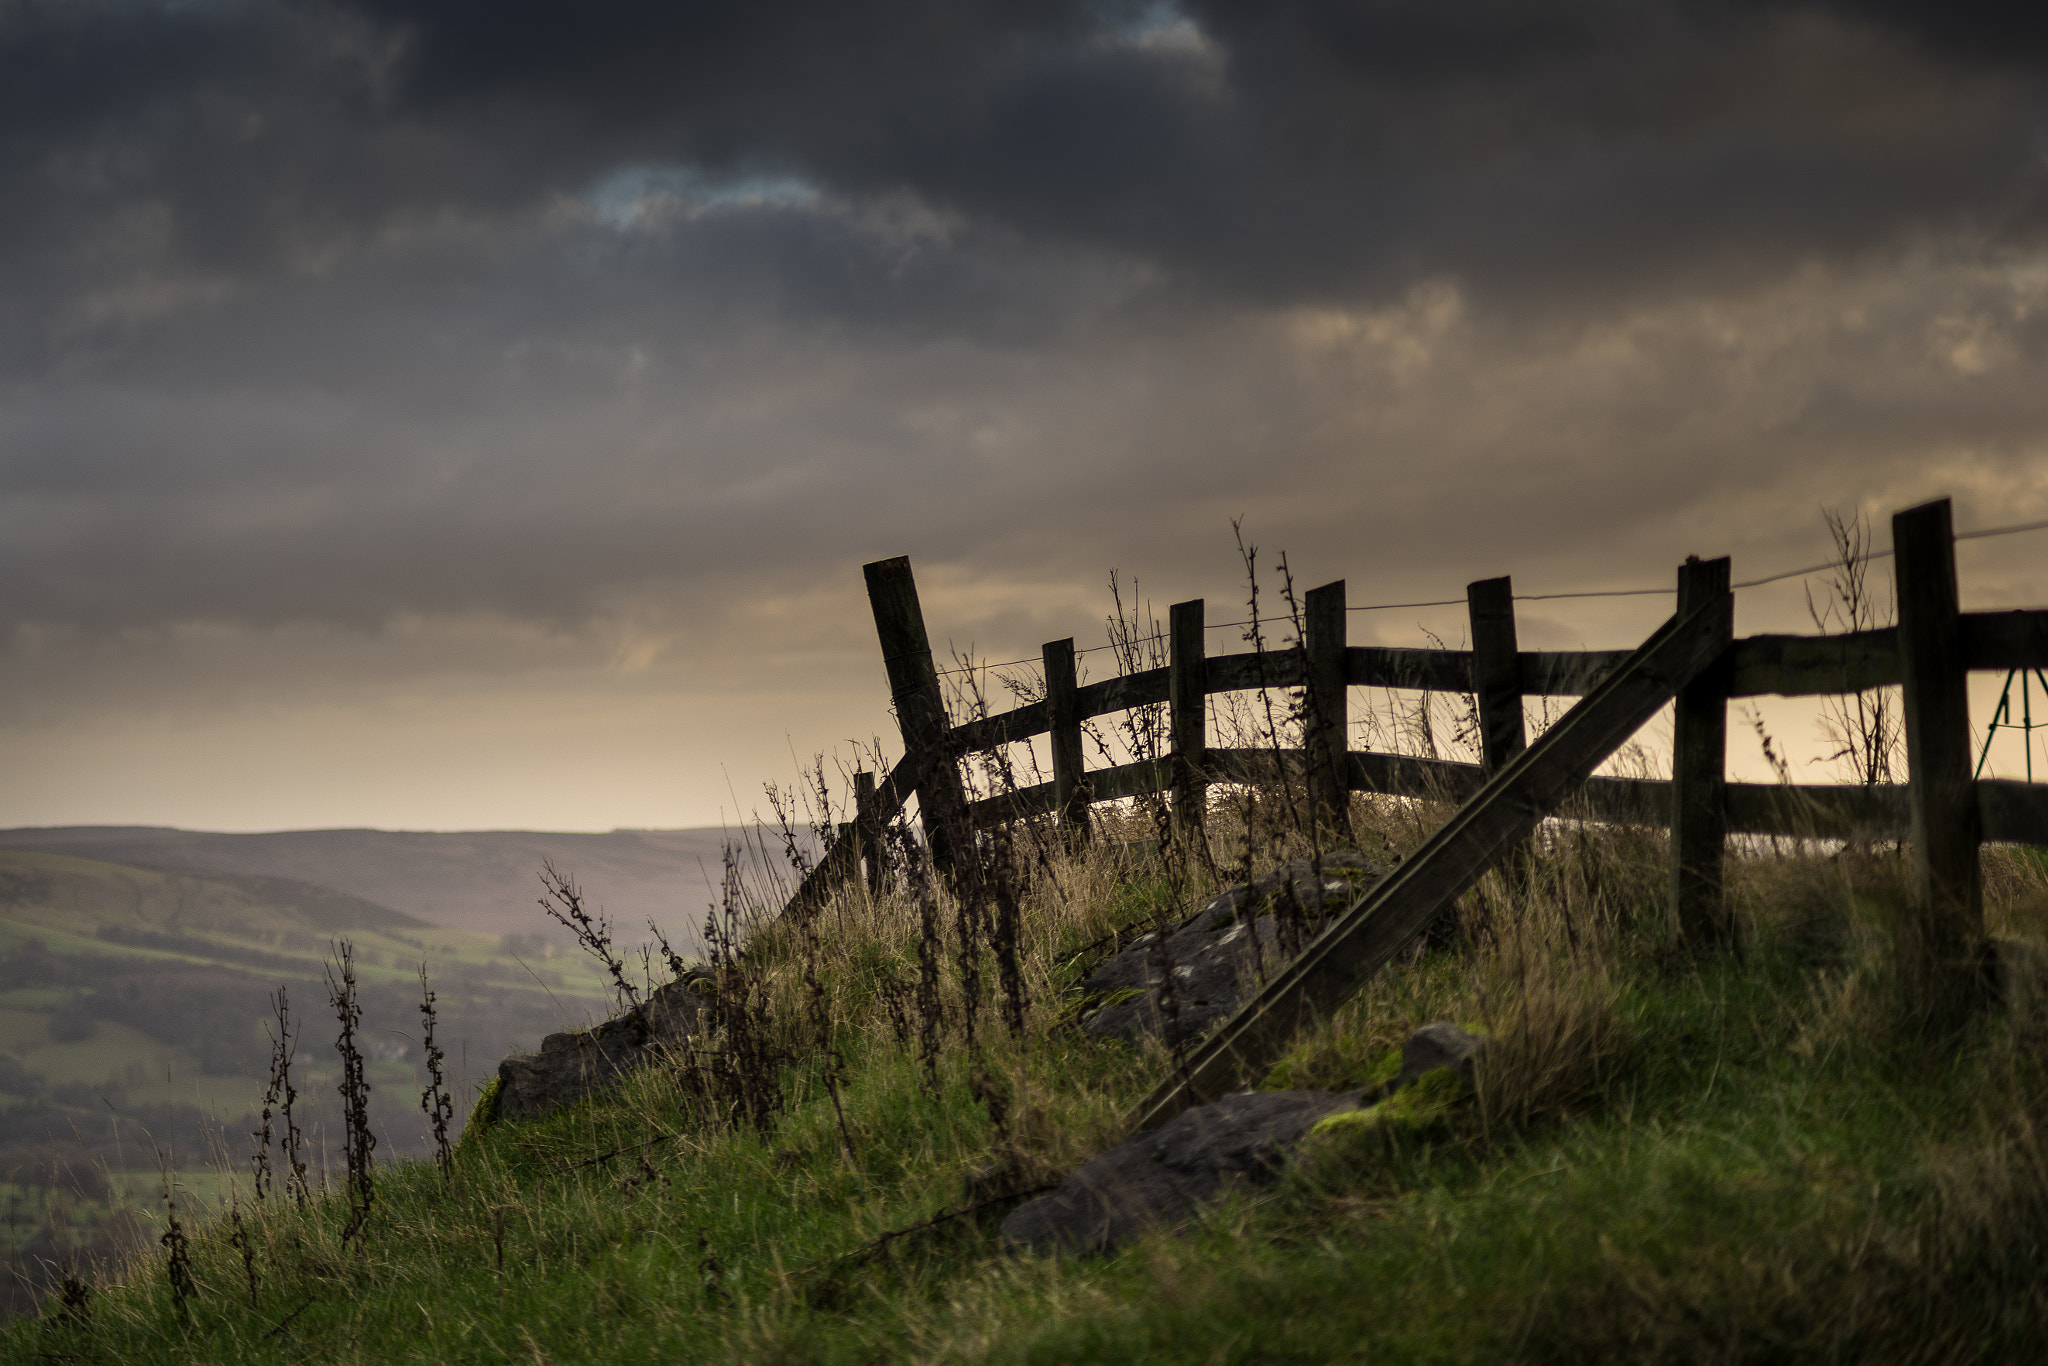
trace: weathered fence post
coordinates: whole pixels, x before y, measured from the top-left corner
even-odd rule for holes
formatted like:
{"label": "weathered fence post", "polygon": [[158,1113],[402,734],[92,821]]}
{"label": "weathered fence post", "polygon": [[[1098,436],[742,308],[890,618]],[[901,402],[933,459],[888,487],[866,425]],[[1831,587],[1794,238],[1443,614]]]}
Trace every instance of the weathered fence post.
{"label": "weathered fence post", "polygon": [[1076,850],[1088,842],[1090,831],[1088,808],[1090,795],[1085,777],[1081,729],[1076,702],[1078,687],[1075,646],[1072,638],[1046,643],[1042,648],[1056,819],[1065,831],[1068,848]]}
{"label": "weathered fence post", "polygon": [[876,774],[861,769],[854,774],[855,813],[854,824],[858,856],[865,860],[867,888],[872,896],[879,897],[885,889],[887,872],[881,813],[877,810],[878,800]]}
{"label": "weathered fence post", "polygon": [[1503,577],[1469,583],[1467,592],[1472,652],[1472,682],[1479,719],[1483,769],[1490,777],[1527,746],[1520,665],[1511,578]]}
{"label": "weathered fence post", "polygon": [[906,750],[914,759],[921,822],[935,868],[949,876],[954,869],[954,832],[966,836],[966,794],[949,742],[947,718],[908,557],[899,557],[865,564],[864,574],[891,690],[892,707],[896,713]]}
{"label": "weathered fence post", "polygon": [[[1478,713],[1482,767],[1489,778],[1527,747],[1520,663],[1511,578],[1505,576],[1469,583],[1467,593],[1474,701]],[[1525,842],[1504,861],[1504,873],[1514,894],[1525,892],[1531,866]]]}
{"label": "weathered fence post", "polygon": [[1201,825],[1206,798],[1206,698],[1205,607],[1202,598],[1171,605],[1169,617],[1169,694],[1172,785],[1176,820],[1193,829]]}
{"label": "weathered fence post", "polygon": [[1346,591],[1343,579],[1307,592],[1304,602],[1305,680],[1308,706],[1306,720],[1307,780],[1311,809],[1316,825],[1348,843],[1352,839],[1347,778],[1348,710]]}
{"label": "weathered fence post", "polygon": [[1982,982],[1984,929],[1979,861],[1980,819],[1971,767],[1971,745],[1950,502],[1946,498],[1899,512],[1893,518],[1896,599],[1910,798],[1910,834],[1916,907],[1899,929],[1899,968],[1932,1016],[1943,1018],[1968,1010]]}
{"label": "weathered fence post", "polygon": [[1670,860],[1670,899],[1673,916],[1682,939],[1695,946],[1728,943],[1733,929],[1724,909],[1723,870],[1726,836],[1726,719],[1728,692],[1727,648],[1733,641],[1733,603],[1730,560],[1688,558],[1678,571],[1676,616],[1683,621],[1702,608],[1717,607],[1722,614],[1715,628],[1722,650],[1722,660],[1699,673],[1674,699]]}

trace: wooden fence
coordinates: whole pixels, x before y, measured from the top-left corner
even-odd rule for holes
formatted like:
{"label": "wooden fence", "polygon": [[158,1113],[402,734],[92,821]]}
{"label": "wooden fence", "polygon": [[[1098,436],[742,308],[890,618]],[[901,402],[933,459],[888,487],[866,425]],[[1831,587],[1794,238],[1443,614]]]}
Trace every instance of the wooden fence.
{"label": "wooden fence", "polygon": [[[1302,647],[1211,656],[1204,651],[1204,602],[1195,599],[1169,609],[1169,665],[1078,686],[1071,638],[1043,646],[1044,699],[950,727],[907,558],[866,565],[867,580],[906,755],[885,778],[862,774],[847,835],[894,814],[913,793],[924,793],[923,825],[944,863],[949,829],[1056,811],[1084,839],[1088,804],[1169,791],[1197,806],[1202,786],[1269,776],[1276,756],[1301,766],[1326,821],[1339,822],[1339,789],[1464,801],[1525,744],[1524,697],[1583,697],[1631,652],[1518,650],[1509,578],[1469,585],[1470,651],[1347,645],[1343,580],[1307,593]],[[1911,786],[1725,782],[1725,703],[1732,698],[1845,694],[1908,682],[1902,632],[1920,628],[1927,614],[1953,622],[1912,637],[1922,661],[1906,714],[1909,774],[1926,771],[1928,741],[1971,747],[1961,697],[1964,672],[2048,667],[2048,611],[1958,613],[1943,501],[1929,567],[1908,538],[1899,545],[1898,593],[1903,626],[1828,636],[1765,634],[1733,640],[1710,677],[1684,695],[1676,712],[1673,780],[1591,777],[1579,797],[1593,818],[1668,826],[1675,811],[1731,833],[1906,839],[1912,824]],[[1471,694],[1478,710],[1483,761],[1477,764],[1344,748],[1350,685]],[[1209,696],[1261,688],[1304,689],[1311,749],[1220,748],[1207,745]],[[1978,779],[1964,795],[1979,839],[2048,845],[2048,784]],[[1086,771],[1081,728],[1093,718],[1168,703],[1170,750],[1164,757]],[[1053,780],[970,803],[955,765],[970,754],[1049,735]],[[1694,594],[1727,593],[1727,560],[1681,566],[1681,610]],[[1916,570],[1934,570],[1932,593],[1919,588]],[[1930,704],[1955,714],[1932,724],[1924,714]]]}
{"label": "wooden fence", "polygon": [[[1089,803],[1168,792],[1181,819],[1198,819],[1209,783],[1258,780],[1279,760],[1298,766],[1319,821],[1341,833],[1350,791],[1444,798],[1465,804],[1443,831],[1312,944],[1285,983],[1278,977],[1143,1112],[1149,1125],[1223,1086],[1270,1052],[1306,1011],[1331,1007],[1569,797],[1592,817],[1671,828],[1671,905],[1681,930],[1704,939],[1723,937],[1722,860],[1730,832],[1907,839],[1921,911],[1915,944],[1941,961],[1967,959],[1983,935],[1977,851],[1982,840],[2048,845],[2048,785],[1973,778],[1967,673],[2048,667],[2048,611],[1960,613],[1950,505],[1943,499],[1893,517],[1897,627],[1846,634],[1733,636],[1729,561],[1689,560],[1678,569],[1676,615],[1636,651],[1526,652],[1517,647],[1511,581],[1493,578],[1469,586],[1470,651],[1349,645],[1342,580],[1306,594],[1301,646],[1249,653],[1207,655],[1201,599],[1171,606],[1166,666],[1078,685],[1072,639],[1045,645],[1043,700],[950,726],[907,558],[867,564],[866,580],[906,755],[885,778],[859,775],[855,815],[797,896],[803,900],[880,863],[878,832],[914,791],[934,864],[948,871],[961,833],[998,820],[1053,814],[1079,839],[1087,837]],[[1733,697],[1843,695],[1901,684],[1909,783],[1871,786],[1732,783],[1725,780],[1726,706]],[[1481,764],[1348,749],[1350,686],[1469,693],[1479,716]],[[1282,751],[1209,746],[1209,697],[1260,688],[1302,689],[1305,747]],[[1093,718],[1165,703],[1168,754],[1089,771],[1083,763],[1082,725]],[[1048,735],[1052,781],[970,802],[958,765],[965,756]],[[1590,773],[1666,703],[1675,703],[1672,780],[1593,777]],[[1581,698],[1531,746],[1524,732],[1525,697]]]}

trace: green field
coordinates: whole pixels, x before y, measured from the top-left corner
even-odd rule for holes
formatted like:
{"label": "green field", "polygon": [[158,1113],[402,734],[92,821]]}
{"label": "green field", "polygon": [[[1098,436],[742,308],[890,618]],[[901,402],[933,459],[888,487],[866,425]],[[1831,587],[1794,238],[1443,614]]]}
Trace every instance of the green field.
{"label": "green field", "polygon": [[365,981],[410,982],[423,960],[436,974],[476,967],[573,996],[601,995],[599,974],[589,961],[566,953],[532,965],[532,976],[509,955],[498,936],[434,927],[378,905],[309,887],[301,900],[290,899],[284,879],[242,879],[130,867],[51,853],[0,851],[0,952],[33,940],[55,953],[81,953],[213,965],[318,978],[339,936],[354,944],[359,976]]}
{"label": "green field", "polygon": [[195,1227],[216,1212],[212,1196],[221,1161],[244,1162],[271,1068],[272,991],[288,991],[299,1037],[293,1073],[301,1122],[322,1142],[338,1127],[336,1028],[324,977],[340,941],[353,945],[373,1123],[387,1159],[420,1151],[429,1138],[417,1107],[422,1077],[418,967],[424,960],[433,980],[450,1084],[466,1092],[506,1055],[557,1028],[584,1024],[607,1010],[594,963],[559,953],[522,965],[496,936],[429,926],[370,902],[272,877],[219,877],[116,865],[56,854],[0,850],[0,1189],[10,1232],[0,1239],[0,1273],[17,1293],[0,1288],[0,1309],[26,1307],[13,1274],[61,1256],[110,1257],[144,1236],[162,1214],[159,1160],[193,1191],[181,1217]]}
{"label": "green field", "polygon": [[[12,1094],[0,1089],[0,1110],[21,1105],[25,1094],[62,1095],[65,1106],[186,1104],[223,1119],[236,1119],[259,1105],[267,1071],[267,993],[287,984],[313,1044],[302,1073],[302,1087],[328,1085],[335,1068],[320,1058],[326,1039],[324,978],[339,940],[350,942],[365,998],[382,1003],[381,1017],[367,1021],[372,1083],[402,1092],[415,1085],[419,965],[424,961],[454,1017],[480,992],[511,1002],[472,1048],[471,1072],[480,1076],[511,1046],[532,1044],[549,1029],[584,1024],[605,1010],[599,969],[582,955],[555,954],[523,964],[494,936],[430,926],[371,903],[293,884],[275,878],[239,879],[122,866],[57,854],[0,850],[0,973],[12,961],[17,971],[0,982],[0,1066],[10,1067]],[[60,1039],[57,1018],[67,1009],[88,1014],[100,993],[122,983],[181,975],[238,995],[245,1008],[230,1020],[212,1021],[211,1058],[170,1019],[93,1018],[85,1037]],[[462,1035],[443,1029],[443,1046],[461,1048]],[[404,1056],[379,1056],[397,1040]]]}

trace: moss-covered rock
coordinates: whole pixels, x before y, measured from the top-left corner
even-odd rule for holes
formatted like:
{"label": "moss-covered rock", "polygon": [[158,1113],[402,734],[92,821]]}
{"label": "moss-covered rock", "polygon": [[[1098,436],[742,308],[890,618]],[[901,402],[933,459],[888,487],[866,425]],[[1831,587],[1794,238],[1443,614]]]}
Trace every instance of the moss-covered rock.
{"label": "moss-covered rock", "polygon": [[1285,1090],[1307,1088],[1339,1090],[1362,1090],[1370,1094],[1382,1093],[1392,1086],[1401,1072],[1403,1055],[1397,1050],[1383,1049],[1352,1060],[1307,1057],[1299,1053],[1291,1054],[1273,1066],[1257,1086],[1258,1090]]}
{"label": "moss-covered rock", "polygon": [[483,1137],[496,1121],[501,1084],[499,1079],[495,1075],[479,1085],[477,1098],[463,1128],[455,1150],[460,1152],[480,1145]]}
{"label": "moss-covered rock", "polygon": [[1305,1137],[1297,1160],[1311,1176],[1325,1178],[1362,1167],[1377,1166],[1393,1158],[1425,1148],[1446,1136],[1458,1111],[1472,1095],[1470,1073],[1451,1067],[1434,1069],[1375,1104],[1332,1114],[1319,1121]]}

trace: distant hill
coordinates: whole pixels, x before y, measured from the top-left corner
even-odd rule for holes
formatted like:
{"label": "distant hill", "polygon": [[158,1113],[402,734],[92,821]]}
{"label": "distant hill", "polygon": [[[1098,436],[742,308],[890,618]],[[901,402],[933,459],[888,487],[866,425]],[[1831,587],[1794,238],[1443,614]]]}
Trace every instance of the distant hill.
{"label": "distant hill", "polygon": [[[312,906],[307,889],[323,889],[434,925],[504,935],[546,933],[550,927],[538,908],[538,871],[545,860],[574,877],[592,902],[609,910],[624,939],[637,943],[650,916],[686,951],[696,943],[707,905],[715,896],[726,841],[752,835],[754,877],[777,876],[756,832],[709,829],[618,831],[602,834],[497,831],[441,833],[347,829],[228,834],[133,826],[84,826],[0,830],[0,849],[35,850],[136,866],[246,879],[288,879],[301,890],[289,894]],[[329,912],[360,915],[334,903]]]}
{"label": "distant hill", "polygon": [[[32,938],[53,951],[250,968],[269,975],[318,981],[337,937],[355,942],[364,978],[408,981],[423,956],[439,971],[461,969],[524,988],[536,985],[508,954],[499,937],[454,927],[437,926],[362,898],[279,877],[200,873],[113,864],[69,854],[0,849],[0,948]],[[553,986],[579,995],[599,992],[595,969],[580,955],[550,950],[545,954]]]}
{"label": "distant hill", "polygon": [[[594,962],[572,949],[431,923],[357,895],[270,873],[218,873],[116,864],[65,853],[0,848],[0,1188],[16,1205],[43,1188],[65,1187],[76,1195],[69,1238],[108,1256],[127,1247],[113,1188],[149,1190],[155,1152],[167,1151],[190,1170],[220,1156],[238,1166],[247,1152],[271,1063],[272,992],[286,990],[296,1021],[297,1117],[318,1146],[338,1129],[336,1021],[324,975],[338,940],[352,944],[371,1119],[381,1157],[425,1154],[432,1144],[420,1106],[420,964],[427,964],[437,1004],[437,1035],[461,1120],[478,1083],[514,1048],[533,1048],[546,1033],[600,1019],[613,1008]],[[36,1251],[11,1235],[0,1228],[0,1308],[13,1276],[35,1265]]]}
{"label": "distant hill", "polygon": [[54,916],[74,927],[82,920],[96,925],[132,921],[126,928],[227,931],[291,929],[320,932],[428,927],[426,921],[357,896],[289,878],[260,875],[125,868],[74,853],[8,849],[0,854],[0,918],[30,910]]}
{"label": "distant hill", "polygon": [[338,939],[351,942],[363,997],[366,1046],[397,1093],[398,1127],[412,1128],[420,963],[428,964],[440,1001],[442,1046],[469,1060],[468,1074],[481,1076],[514,1046],[533,1047],[544,1033],[607,1013],[606,992],[594,962],[574,950],[552,950],[516,961],[498,936],[433,925],[362,899],[282,878],[202,874],[127,866],[40,851],[0,850],[0,1110],[11,1095],[94,1107],[101,1095],[123,1094],[129,1102],[199,1104],[230,1115],[254,1104],[266,1071],[270,1048],[262,1026],[271,990],[286,984],[310,1026],[303,1047],[311,1078],[322,1067],[333,1026],[324,977]]}

